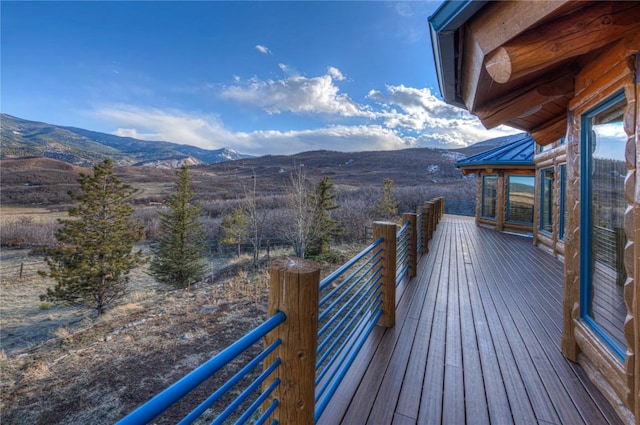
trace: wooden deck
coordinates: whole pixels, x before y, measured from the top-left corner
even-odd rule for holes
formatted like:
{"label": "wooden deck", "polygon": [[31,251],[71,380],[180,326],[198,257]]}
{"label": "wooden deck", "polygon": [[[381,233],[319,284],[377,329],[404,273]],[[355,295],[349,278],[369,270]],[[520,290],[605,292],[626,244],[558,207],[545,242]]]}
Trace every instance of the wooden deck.
{"label": "wooden deck", "polygon": [[476,227],[472,218],[445,215],[430,245],[430,253],[421,260],[417,277],[400,286],[396,326],[390,329],[376,328],[321,418],[321,424],[527,424],[617,424],[621,422],[607,401],[591,383],[581,367],[566,360],[559,349],[561,331],[563,264],[547,253],[533,246],[531,239]]}

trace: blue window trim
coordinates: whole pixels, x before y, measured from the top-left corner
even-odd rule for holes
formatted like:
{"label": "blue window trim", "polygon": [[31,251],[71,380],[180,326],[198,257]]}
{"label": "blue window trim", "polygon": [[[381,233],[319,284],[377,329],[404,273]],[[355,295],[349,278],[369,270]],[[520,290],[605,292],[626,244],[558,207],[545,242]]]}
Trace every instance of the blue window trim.
{"label": "blue window trim", "polygon": [[[507,206],[505,216],[505,221],[510,223],[530,225],[533,225],[533,218],[531,222],[517,220],[513,220],[509,218],[510,204],[510,177],[528,177],[534,180],[534,194],[535,192],[535,176],[523,175],[517,175],[506,175],[507,182],[506,183],[507,188],[506,192],[507,200]],[[532,213],[534,206],[532,204]],[[535,194],[534,197],[535,200]]]}
{"label": "blue window trim", "polygon": [[563,240],[565,239],[565,225],[566,203],[566,164],[562,164],[560,167],[560,203],[559,226],[559,232],[558,239]]}
{"label": "blue window trim", "polygon": [[[589,121],[596,115],[622,100],[626,99],[624,91],[620,91],[605,101],[583,114],[581,118],[581,179],[580,196],[582,201],[580,208],[580,229],[591,229],[593,220],[591,205],[592,193],[591,180],[586,178],[592,174],[591,160],[592,154],[589,139],[591,128]],[[603,327],[593,319],[591,308],[591,264],[592,260],[591,243],[591,231],[580,231],[580,317],[611,351],[623,362],[626,349],[620,346]]]}
{"label": "blue window trim", "polygon": [[481,217],[485,219],[496,220],[496,215],[495,215],[497,207],[498,206],[494,207],[494,215],[492,216],[485,215],[485,179],[488,177],[492,177],[495,179],[496,189],[495,199],[496,205],[497,203],[497,180],[498,176],[495,174],[482,175],[482,183],[481,206]]}
{"label": "blue window trim", "polygon": [[[540,179],[540,209],[539,226],[539,230],[543,233],[548,235],[552,235],[552,230],[551,232],[544,229],[544,212],[543,207],[545,204],[544,190],[545,188],[545,181],[544,174],[550,171],[554,172],[554,167],[550,167],[541,170]],[[551,213],[552,215],[552,221],[553,219],[553,202],[551,202],[550,208],[552,209]],[[553,199],[553,185],[551,188],[552,194]],[[554,177],[554,183],[555,181],[555,175]],[[553,221],[552,225],[553,227]]]}

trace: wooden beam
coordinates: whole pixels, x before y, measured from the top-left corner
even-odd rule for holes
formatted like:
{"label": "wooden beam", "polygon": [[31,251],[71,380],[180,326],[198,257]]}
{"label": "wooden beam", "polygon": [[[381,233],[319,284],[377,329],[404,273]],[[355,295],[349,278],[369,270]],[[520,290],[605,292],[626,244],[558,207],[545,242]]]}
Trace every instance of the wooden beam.
{"label": "wooden beam", "polygon": [[566,136],[567,126],[567,119],[566,115],[559,119],[550,123],[548,123],[531,131],[530,134],[536,143],[540,145],[545,146],[556,141],[561,138]]}
{"label": "wooden beam", "polygon": [[554,13],[572,3],[570,0],[533,1],[514,1],[494,2],[489,4],[476,14],[464,29],[461,42],[463,43],[460,77],[460,93],[467,109],[472,112],[477,106],[478,88],[493,81],[484,69],[484,60],[487,54],[529,28],[533,27],[541,22],[547,16]]}
{"label": "wooden beam", "polygon": [[488,129],[498,126],[514,118],[525,116],[531,112],[537,112],[544,104],[566,96],[571,97],[574,89],[574,78],[578,68],[573,67],[565,68],[562,72],[553,75],[552,80],[545,82],[536,81],[521,89],[506,93],[503,97],[495,99],[479,108],[474,112]]}
{"label": "wooden beam", "polygon": [[604,46],[622,37],[627,33],[640,30],[640,5],[636,2],[599,2],[594,5],[565,16],[528,31],[498,48],[486,58],[485,68],[494,81],[503,84],[573,57],[579,56]]}

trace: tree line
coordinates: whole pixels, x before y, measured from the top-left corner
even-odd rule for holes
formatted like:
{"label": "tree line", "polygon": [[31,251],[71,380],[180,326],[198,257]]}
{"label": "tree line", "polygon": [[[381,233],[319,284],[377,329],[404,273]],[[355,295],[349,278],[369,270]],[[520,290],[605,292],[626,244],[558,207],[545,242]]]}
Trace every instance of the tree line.
{"label": "tree line", "polygon": [[[80,193],[68,193],[74,202],[68,211],[69,218],[59,219],[60,227],[55,231],[56,244],[46,250],[45,260],[48,270],[39,273],[54,280],[56,284],[40,297],[44,300],[94,308],[98,316],[114,304],[124,295],[132,270],[150,261],[149,268],[151,274],[161,283],[181,288],[187,287],[203,278],[206,271],[206,235],[202,227],[203,208],[195,200],[195,193],[191,186],[188,166],[183,165],[177,173],[175,189],[166,202],[167,209],[159,213],[159,230],[151,244],[152,259],[143,258],[142,252],[133,248],[144,236],[144,228],[135,218],[131,201],[137,190],[114,176],[112,161],[108,159],[93,166],[93,173],[79,175]],[[289,244],[297,257],[321,259],[331,253],[331,245],[345,230],[332,215],[339,207],[333,184],[327,176],[312,185],[301,165],[290,175],[290,185],[286,192],[288,214],[280,230],[282,238]],[[263,234],[262,230],[267,218],[265,210],[259,207],[256,185],[257,178],[254,174],[251,184],[244,188],[244,197],[234,209],[222,217],[219,230],[219,243],[234,247],[239,256],[241,244],[248,241],[252,247],[254,267],[258,262]],[[394,196],[395,184],[391,179],[384,179],[382,192],[373,209],[376,217],[391,218],[398,214],[398,201]]]}

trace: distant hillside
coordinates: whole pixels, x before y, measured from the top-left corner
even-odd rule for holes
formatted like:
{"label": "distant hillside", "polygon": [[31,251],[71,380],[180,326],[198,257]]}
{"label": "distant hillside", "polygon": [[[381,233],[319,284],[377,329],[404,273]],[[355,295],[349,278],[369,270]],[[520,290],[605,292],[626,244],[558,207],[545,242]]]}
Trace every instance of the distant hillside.
{"label": "distant hillside", "polygon": [[[246,188],[252,187],[255,175],[256,188],[264,196],[283,193],[289,186],[291,173],[297,167],[303,167],[308,178],[315,183],[326,175],[339,187],[347,190],[365,187],[380,187],[384,178],[392,178],[399,187],[440,185],[458,187],[462,184],[476,184],[469,179],[464,179],[461,172],[453,164],[463,157],[458,153],[440,149],[418,148],[393,151],[349,152],[314,151],[291,155],[266,156],[191,167],[192,184],[199,200],[241,198]],[[0,160],[0,202],[8,204],[60,204],[69,202],[68,190],[77,188],[77,177],[80,172],[91,173],[90,167],[82,168],[57,160],[39,157]],[[117,166],[114,171],[119,178],[137,188],[142,189],[138,197],[145,198],[169,194],[175,183],[175,170],[159,168],[128,166]]]}
{"label": "distant hillside", "polygon": [[80,166],[90,166],[108,157],[113,159],[117,165],[150,166],[160,168],[175,168],[186,162],[191,165],[214,163],[249,157],[228,148],[209,150],[187,145],[181,145],[163,141],[148,141],[102,133],[73,127],[66,127],[20,119],[6,114],[0,114],[1,131],[0,136],[0,159],[28,157],[44,157],[56,159]]}

